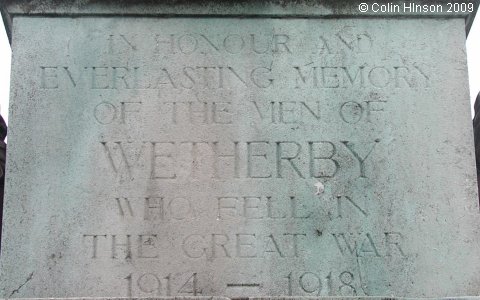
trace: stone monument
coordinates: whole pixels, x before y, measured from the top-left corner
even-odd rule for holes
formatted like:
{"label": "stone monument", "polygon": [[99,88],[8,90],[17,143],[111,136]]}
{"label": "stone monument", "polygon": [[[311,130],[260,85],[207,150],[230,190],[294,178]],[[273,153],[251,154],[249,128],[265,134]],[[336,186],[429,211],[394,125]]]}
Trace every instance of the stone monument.
{"label": "stone monument", "polygon": [[228,1],[206,1],[8,0],[2,6],[13,51],[9,146],[0,277],[0,298],[20,298],[212,296],[239,297],[312,296],[355,296],[438,297],[480,295],[480,217],[478,205],[472,129],[469,108],[465,46],[465,16],[474,9],[470,2],[452,4],[444,1],[393,2],[312,0]]}

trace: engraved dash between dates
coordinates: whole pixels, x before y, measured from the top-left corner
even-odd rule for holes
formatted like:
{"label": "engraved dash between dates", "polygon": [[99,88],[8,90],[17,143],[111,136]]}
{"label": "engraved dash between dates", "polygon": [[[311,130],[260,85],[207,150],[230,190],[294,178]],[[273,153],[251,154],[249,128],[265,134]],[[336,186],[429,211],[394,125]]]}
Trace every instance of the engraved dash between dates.
{"label": "engraved dash between dates", "polygon": [[227,287],[259,287],[262,286],[258,283],[227,283]]}

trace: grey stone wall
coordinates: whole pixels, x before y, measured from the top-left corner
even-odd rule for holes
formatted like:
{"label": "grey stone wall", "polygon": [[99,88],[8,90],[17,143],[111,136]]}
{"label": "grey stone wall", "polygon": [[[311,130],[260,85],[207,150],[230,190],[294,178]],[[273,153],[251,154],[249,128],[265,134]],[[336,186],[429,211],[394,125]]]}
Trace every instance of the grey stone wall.
{"label": "grey stone wall", "polygon": [[[342,297],[394,296],[403,297],[443,297],[479,294],[479,267],[480,225],[465,51],[465,13],[449,13],[444,1],[421,1],[418,5],[441,5],[442,12],[411,12],[359,13],[357,3],[324,1],[219,2],[87,1],[5,1],[3,9],[9,20],[13,48],[12,89],[4,226],[0,264],[0,295],[5,298],[216,296],[236,298],[281,296]],[[376,2],[366,1],[371,10]]]}

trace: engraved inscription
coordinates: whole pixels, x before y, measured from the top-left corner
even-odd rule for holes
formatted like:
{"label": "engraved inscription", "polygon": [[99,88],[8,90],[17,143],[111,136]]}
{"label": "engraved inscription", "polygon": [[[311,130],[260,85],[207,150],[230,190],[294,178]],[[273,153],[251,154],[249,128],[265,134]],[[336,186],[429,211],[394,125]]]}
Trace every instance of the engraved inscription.
{"label": "engraved inscription", "polygon": [[176,54],[182,54],[189,55],[201,53],[224,54],[258,54],[275,53],[292,53],[290,42],[291,37],[286,34],[276,34],[267,37],[254,34],[246,34],[242,35],[236,34],[231,34],[223,36],[215,36],[203,34],[189,33],[181,35],[172,34],[168,35],[155,34],[155,53]]}
{"label": "engraved inscription", "polygon": [[98,235],[94,234],[85,234],[83,237],[84,245],[89,251],[92,259],[104,258],[117,259],[150,259],[159,257],[158,250],[158,234],[139,234],[135,236],[128,234],[125,235],[107,234]]}
{"label": "engraved inscription", "polygon": [[[371,32],[349,20],[337,26],[296,32],[278,19],[257,27],[228,26],[224,29],[204,30],[218,20],[205,20],[194,27],[181,25],[189,20],[177,19],[178,26],[153,27],[141,33],[134,25],[130,31],[120,25],[109,32],[100,31],[90,35],[99,57],[86,61],[71,59],[38,63],[34,71],[41,93],[52,96],[72,93],[85,96],[84,102],[78,104],[86,121],[93,123],[95,133],[89,142],[105,185],[94,186],[102,194],[96,200],[105,210],[106,220],[88,227],[79,238],[86,262],[113,268],[128,297],[149,297],[215,295],[256,296],[309,296],[316,297],[369,295],[370,264],[378,264],[387,271],[402,268],[415,258],[406,229],[397,224],[402,214],[384,203],[405,201],[396,189],[389,190],[391,171],[386,164],[397,146],[395,122],[409,112],[407,108],[414,93],[427,93],[435,82],[433,67],[408,56],[388,59],[380,54],[391,46]],[[267,269],[274,275],[268,276],[258,271]]]}
{"label": "engraved inscription", "polygon": [[366,87],[379,89],[384,88],[413,88],[417,82],[421,83],[423,87],[430,87],[430,79],[426,72],[416,65],[410,67],[404,66],[394,66],[390,67],[384,66],[375,66],[371,67],[367,66],[317,66],[310,63],[304,66],[294,66],[296,73],[295,81],[296,83],[295,88],[299,89],[310,88],[328,88],[332,89],[345,88],[364,88]]}
{"label": "engraved inscription", "polygon": [[303,219],[310,218],[313,213],[313,208],[307,209],[301,200],[294,196],[286,197],[280,199],[270,196],[243,196],[239,197],[229,196],[223,196],[221,197],[217,197],[217,220],[225,220],[238,218],[247,219],[269,220],[284,219]]}
{"label": "engraved inscription", "polygon": [[331,234],[339,250],[342,255],[350,255],[359,257],[368,256],[374,256],[379,257],[386,256],[399,255],[404,257],[406,256],[402,248],[403,238],[402,234],[395,232],[385,232],[382,240],[375,240],[370,233],[361,234],[343,233],[333,233]]}
{"label": "engraved inscription", "polygon": [[347,166],[346,159],[356,161],[359,167],[357,173],[359,177],[368,178],[367,169],[367,163],[380,140],[376,139],[373,143],[367,146],[349,141],[332,142],[328,141],[249,141],[245,142],[235,141],[231,142],[209,141],[155,141],[133,142],[120,141],[112,142],[101,142],[102,151],[114,175],[133,178],[135,174],[147,174],[147,178],[154,180],[177,179],[180,174],[189,174],[188,178],[231,178],[283,178],[292,176],[296,178],[333,178],[340,168]]}
{"label": "engraved inscription", "polygon": [[[257,257],[261,258],[266,257],[284,258],[293,257],[298,257],[303,248],[301,244],[302,238],[306,237],[305,233],[262,234],[248,233],[224,234],[215,234],[203,235],[195,234],[189,235],[182,241],[182,249],[184,254],[190,258],[204,258],[208,259],[219,258],[253,258]],[[288,245],[293,245],[293,247],[288,247]]]}
{"label": "engraved inscription", "polygon": [[171,296],[173,291],[173,295],[197,296],[202,294],[202,290],[198,285],[198,277],[197,273],[176,274],[172,275],[171,273],[163,277],[155,273],[135,274],[131,273],[124,278],[127,284],[127,296],[131,297],[139,295],[152,296],[158,297],[165,296]]}
{"label": "engraved inscription", "polygon": [[163,65],[156,68],[141,66],[87,66],[83,67],[65,66],[40,66],[40,88],[53,90],[69,88],[85,88],[95,90],[186,90],[205,89],[209,90],[240,89],[269,89],[276,88],[283,89],[287,88],[300,89],[337,89],[360,88],[387,89],[415,89],[419,84],[423,88],[430,88],[430,77],[429,72],[416,65],[372,66],[334,66],[316,65],[308,62],[304,65],[283,66],[274,69],[268,65],[259,65],[250,67],[230,65],[194,65],[175,67]]}
{"label": "engraved inscription", "polygon": [[268,102],[252,101],[251,103],[260,120],[275,124],[277,123],[290,124],[304,123],[307,119],[317,123],[321,118],[321,101],[310,102],[302,101],[298,102],[292,101],[280,101],[278,102],[274,101]]}
{"label": "engraved inscription", "polygon": [[138,217],[143,220],[150,221],[188,220],[193,219],[197,216],[197,209],[194,205],[191,200],[185,197],[172,197],[151,196],[147,197],[118,197],[114,199],[116,206],[118,209],[118,215],[122,218],[133,218]]}

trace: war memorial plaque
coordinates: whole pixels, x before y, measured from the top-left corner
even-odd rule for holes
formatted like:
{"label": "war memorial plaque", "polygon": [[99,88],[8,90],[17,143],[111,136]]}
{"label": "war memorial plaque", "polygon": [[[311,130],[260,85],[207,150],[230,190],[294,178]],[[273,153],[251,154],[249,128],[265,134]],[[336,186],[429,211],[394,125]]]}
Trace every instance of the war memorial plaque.
{"label": "war memorial plaque", "polygon": [[379,296],[424,297],[471,296],[480,294],[480,233],[474,155],[468,97],[464,17],[462,13],[395,12],[376,15],[358,12],[358,3],[307,2],[303,3],[278,2],[162,4],[101,1],[58,3],[54,1],[5,1],[3,9],[10,23],[13,52],[12,89],[7,182],[0,280],[0,298],[51,297],[270,296]]}

